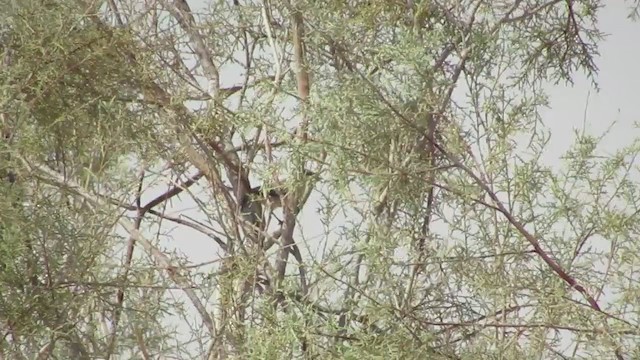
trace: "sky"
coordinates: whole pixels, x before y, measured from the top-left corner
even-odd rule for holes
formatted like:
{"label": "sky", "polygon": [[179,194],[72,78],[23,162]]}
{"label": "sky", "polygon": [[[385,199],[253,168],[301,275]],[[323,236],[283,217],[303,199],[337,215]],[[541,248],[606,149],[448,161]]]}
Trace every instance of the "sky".
{"label": "sky", "polygon": [[[640,68],[638,60],[640,56],[640,46],[637,45],[640,38],[640,24],[627,19],[628,9],[624,1],[606,1],[607,5],[601,12],[599,28],[609,35],[600,45],[600,57],[595,61],[600,70],[597,79],[601,91],[596,91],[585,76],[577,74],[573,85],[565,84],[548,84],[548,93],[550,97],[550,106],[541,111],[542,118],[551,133],[551,139],[543,158],[545,164],[556,167],[561,164],[560,157],[570,146],[576,129],[581,129],[586,125],[587,132],[597,135],[609,128],[614,120],[618,123],[603,140],[600,148],[607,152],[613,152],[638,137],[638,130],[635,125],[640,113]],[[173,240],[160,242],[165,250],[178,250],[196,264],[214,260],[221,254],[213,241],[192,230],[180,228],[172,231]],[[304,229],[306,237],[310,239],[316,237],[311,243],[320,244],[318,236],[323,232],[318,223],[318,217],[315,212],[317,198],[311,197],[306,211],[301,215],[299,228]],[[173,200],[170,210],[197,217],[199,212],[191,200],[185,197],[180,201]],[[230,70],[222,74],[223,83],[227,85],[238,84],[241,80],[235,71]],[[145,197],[149,200],[167,187],[161,187],[156,191],[148,192]],[[204,3],[204,0],[195,1],[191,0],[190,5],[195,8]]]}
{"label": "sky", "polygon": [[587,107],[586,116],[587,129],[595,134],[603,133],[615,120],[617,124],[602,142],[602,150],[613,151],[632,141],[639,134],[634,124],[639,121],[640,99],[637,94],[640,90],[640,69],[637,60],[640,55],[640,49],[637,45],[637,40],[640,33],[640,23],[625,18],[629,10],[623,1],[605,1],[606,5],[599,17],[601,30],[609,35],[600,46],[600,57],[596,62],[599,68],[598,82],[601,90],[596,92],[587,78],[581,75],[575,76],[575,85],[549,85],[550,108],[543,110],[541,114],[552,135],[549,151],[544,161],[551,165],[556,165],[558,157],[567,150],[570,144],[567,139],[573,136],[573,130],[582,128],[585,117],[585,107]]}

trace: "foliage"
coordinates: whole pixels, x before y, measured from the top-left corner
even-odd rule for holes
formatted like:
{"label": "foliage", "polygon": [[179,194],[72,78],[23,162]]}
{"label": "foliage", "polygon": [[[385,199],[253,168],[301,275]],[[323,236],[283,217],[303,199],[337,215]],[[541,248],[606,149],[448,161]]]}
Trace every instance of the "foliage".
{"label": "foliage", "polygon": [[[602,138],[578,131],[560,169],[542,162],[550,135],[539,112],[548,105],[546,85],[572,82],[577,74],[586,74],[596,88],[598,45],[604,37],[596,24],[604,3],[594,0],[540,1],[297,1],[229,2],[50,0],[46,1],[0,1],[0,49],[4,60],[0,79],[0,113],[2,121],[0,223],[0,351],[9,358],[347,358],[511,359],[526,358],[623,358],[631,356],[640,337],[637,281],[639,204],[635,159],[640,143],[621,146],[615,154],[603,154],[598,146]],[[186,255],[185,246],[195,238],[213,240],[196,246],[205,263]]]}

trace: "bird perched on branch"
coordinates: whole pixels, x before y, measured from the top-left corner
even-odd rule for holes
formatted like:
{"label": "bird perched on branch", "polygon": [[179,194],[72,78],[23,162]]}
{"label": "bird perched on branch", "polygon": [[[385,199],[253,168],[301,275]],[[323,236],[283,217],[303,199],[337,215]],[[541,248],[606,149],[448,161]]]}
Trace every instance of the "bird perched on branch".
{"label": "bird perched on branch", "polygon": [[[243,196],[240,202],[240,211],[244,220],[259,228],[262,222],[263,212],[264,208],[268,208],[269,211],[272,211],[283,206],[283,201],[285,197],[291,194],[295,196],[303,196],[306,189],[307,182],[303,180],[301,189],[297,189],[293,192],[285,186],[281,186],[270,189],[263,188],[263,186],[253,187]],[[304,175],[308,177],[315,175],[316,173],[305,169]]]}

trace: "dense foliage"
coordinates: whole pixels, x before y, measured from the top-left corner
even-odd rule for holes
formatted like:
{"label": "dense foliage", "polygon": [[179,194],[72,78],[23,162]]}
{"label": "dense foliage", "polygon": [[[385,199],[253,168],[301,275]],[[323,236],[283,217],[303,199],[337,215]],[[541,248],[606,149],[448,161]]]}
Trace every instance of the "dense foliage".
{"label": "dense foliage", "polygon": [[[0,145],[0,355],[7,358],[121,358],[240,359],[339,358],[502,359],[635,358],[640,340],[639,258],[640,186],[635,157],[640,148],[638,141],[607,155],[597,150],[600,137],[578,132],[559,169],[542,162],[550,134],[539,112],[548,104],[547,85],[572,82],[576,74],[586,74],[597,88],[598,45],[604,36],[597,27],[604,0],[460,1],[342,1],[266,0],[262,1],[0,0],[0,111],[3,140]],[[185,248],[195,246],[198,259],[188,256]]]}

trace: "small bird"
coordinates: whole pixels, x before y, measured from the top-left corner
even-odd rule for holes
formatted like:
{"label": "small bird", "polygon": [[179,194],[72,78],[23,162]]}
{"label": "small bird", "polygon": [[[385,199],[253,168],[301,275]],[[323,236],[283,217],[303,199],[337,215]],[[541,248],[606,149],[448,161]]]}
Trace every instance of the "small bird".
{"label": "small bird", "polygon": [[[283,199],[291,192],[284,186],[273,188],[268,190],[263,188],[261,185],[250,189],[242,198],[240,202],[240,210],[244,220],[259,228],[261,224],[263,214],[263,210],[265,206],[271,211],[283,206]],[[311,171],[305,170],[305,176],[311,176],[316,174]]]}
{"label": "small bird", "polygon": [[273,209],[281,206],[281,201],[280,194],[275,190],[269,190],[265,195],[261,186],[259,186],[251,189],[246,193],[243,196],[240,202],[240,211],[244,220],[259,229],[262,221],[264,207],[267,205]]}

